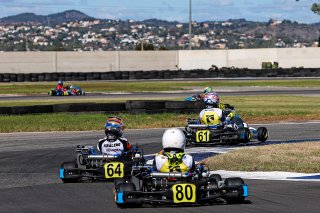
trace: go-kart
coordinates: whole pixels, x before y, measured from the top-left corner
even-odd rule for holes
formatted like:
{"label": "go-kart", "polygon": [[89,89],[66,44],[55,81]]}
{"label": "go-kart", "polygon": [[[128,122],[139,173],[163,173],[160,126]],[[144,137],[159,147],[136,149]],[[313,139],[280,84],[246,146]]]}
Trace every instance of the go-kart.
{"label": "go-kart", "polygon": [[248,195],[248,187],[240,177],[224,179],[223,181],[219,174],[213,174],[207,169],[205,165],[201,164],[196,166],[195,172],[182,173],[176,172],[162,173],[153,171],[153,167],[147,165],[143,166],[133,167],[131,179],[117,179],[115,182],[115,202],[117,206],[121,208],[138,207],[144,204],[149,204],[153,206],[164,204],[165,205],[179,205],[183,204],[194,205],[199,205],[210,204],[215,202],[238,203],[243,202]]}
{"label": "go-kart", "polygon": [[131,177],[132,166],[137,166],[144,163],[143,150],[137,146],[132,148],[131,150],[120,155],[105,155],[96,153],[93,146],[84,146],[78,145],[76,148],[76,159],[72,161],[67,162],[63,162],[60,167],[60,179],[65,183],[102,180],[113,180],[116,178],[124,178]]}
{"label": "go-kart", "polygon": [[203,96],[204,95],[198,94],[194,95],[193,95],[189,97],[185,98],[184,102],[185,101],[204,101]]}
{"label": "go-kart", "polygon": [[187,124],[184,132],[186,136],[186,145],[190,145],[221,144],[225,143],[230,144],[246,143],[250,141],[257,140],[262,142],[267,140],[269,134],[267,128],[263,127],[259,127],[258,129],[251,127],[249,127],[238,115],[227,124],[208,126],[210,125],[201,124],[199,120],[195,119],[188,119]]}
{"label": "go-kart", "polygon": [[72,86],[74,85],[70,86],[67,86],[61,90],[55,89],[57,88],[52,88],[48,93],[49,96],[68,96],[81,95],[85,95],[85,91],[83,91],[80,87],[76,86]]}

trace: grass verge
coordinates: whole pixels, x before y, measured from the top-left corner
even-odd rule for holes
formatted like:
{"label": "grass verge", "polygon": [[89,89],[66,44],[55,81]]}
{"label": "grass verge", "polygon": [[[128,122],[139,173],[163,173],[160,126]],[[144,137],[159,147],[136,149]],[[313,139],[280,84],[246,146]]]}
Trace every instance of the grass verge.
{"label": "grass verge", "polygon": [[249,148],[232,151],[231,152],[206,159],[205,161],[210,168],[216,170],[245,171],[284,171],[288,172],[311,173],[316,173],[320,172],[320,142],[303,142],[305,143],[282,144],[263,146],[253,148]]}
{"label": "grass verge", "polygon": [[[229,103],[235,106],[237,112],[248,124],[257,123],[264,123],[284,121],[297,121],[320,120],[320,98],[293,96],[247,96],[231,97],[227,96],[220,99],[224,103]],[[105,119],[108,115],[101,113],[56,113],[54,114],[15,115],[0,115],[0,132],[10,132],[59,131],[65,131],[102,130]],[[118,114],[123,118],[126,123],[127,128],[153,128],[176,127],[185,126],[187,117],[197,118],[198,113],[190,114],[180,114],[167,113],[163,114],[140,114],[136,115],[126,114]]]}
{"label": "grass verge", "polygon": [[[261,87],[270,86],[293,87],[320,87],[320,79],[303,79],[298,80],[246,80],[242,81],[228,80],[218,81],[220,80],[202,81],[139,81],[133,82],[129,81],[117,82],[81,82],[77,81],[71,82],[65,82],[65,84],[71,84],[79,86],[87,92],[136,92],[159,91],[165,91],[186,90],[190,89],[194,87],[200,87],[201,89],[207,86],[219,87],[246,86],[263,86]],[[51,88],[56,86],[55,82],[37,82],[31,83],[0,83],[0,94],[47,94]]]}
{"label": "grass verge", "polygon": [[[98,130],[102,130],[104,127],[104,123],[107,117],[112,114],[90,113],[57,113],[55,114],[44,114],[26,115],[22,115],[0,116],[0,123],[5,125],[0,125],[0,132],[27,132],[50,131],[75,131]],[[163,114],[140,114],[136,115],[128,114],[117,114],[125,121],[127,129],[158,128],[166,128],[180,126],[184,126],[187,118],[196,116],[196,114],[181,114],[165,113]]]}

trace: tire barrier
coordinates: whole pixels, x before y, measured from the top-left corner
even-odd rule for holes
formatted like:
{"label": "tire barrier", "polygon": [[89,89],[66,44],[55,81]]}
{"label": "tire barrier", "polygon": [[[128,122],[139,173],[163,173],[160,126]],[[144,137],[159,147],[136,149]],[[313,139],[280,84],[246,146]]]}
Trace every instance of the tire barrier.
{"label": "tire barrier", "polygon": [[19,82],[56,81],[60,80],[65,81],[79,81],[102,80],[124,80],[133,79],[131,80],[140,79],[154,79],[193,78],[224,78],[247,77],[320,77],[320,68],[302,68],[280,69],[282,68],[274,69],[252,69],[223,68],[215,70],[187,70],[171,71],[167,70],[159,71],[128,71],[106,72],[88,72],[42,73],[28,73],[24,74],[20,73],[4,73],[0,74],[0,82]]}
{"label": "tire barrier", "polygon": [[0,114],[5,115],[37,114],[38,113],[50,113],[73,112],[93,112],[116,113],[123,113],[125,112],[133,114],[146,113],[152,114],[159,113],[164,113],[168,112],[173,113],[191,113],[200,112],[205,106],[203,102],[195,102],[173,101],[160,101],[148,100],[144,101],[136,100],[131,100],[124,103],[75,103],[65,104],[43,105],[24,106],[4,107],[0,107]]}

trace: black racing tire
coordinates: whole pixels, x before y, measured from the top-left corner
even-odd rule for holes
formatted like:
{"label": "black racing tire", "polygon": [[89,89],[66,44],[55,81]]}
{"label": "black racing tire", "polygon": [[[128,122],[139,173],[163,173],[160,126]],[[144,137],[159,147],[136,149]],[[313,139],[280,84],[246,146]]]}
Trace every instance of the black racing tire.
{"label": "black racing tire", "polygon": [[218,182],[214,177],[213,179],[209,179],[208,183],[207,184],[208,188],[211,189],[217,189],[218,187]]}
{"label": "black racing tire", "polygon": [[[75,159],[74,161],[66,162],[62,163],[61,168],[66,169],[73,169],[78,168],[76,161]],[[79,182],[79,178],[61,178],[62,182],[65,183],[74,183]]]}
{"label": "black racing tire", "polygon": [[136,191],[135,185],[133,183],[129,182],[130,183],[123,182],[121,183],[119,183],[116,188],[117,188],[118,191],[126,192],[129,191]]}
{"label": "black racing tire", "polygon": [[[116,186],[117,191],[116,189],[116,191],[119,192],[119,191],[123,192],[136,191],[135,185],[133,183],[129,183],[124,182],[120,183]],[[129,204],[123,203],[118,203],[116,202],[117,207],[121,208],[132,207],[128,205]]]}
{"label": "black racing tire", "polygon": [[123,178],[115,178],[114,181],[114,186],[116,191],[118,191],[118,185],[122,183],[125,183],[125,179]]}
{"label": "black racing tire", "polygon": [[257,137],[258,141],[262,141],[263,142],[267,140],[269,135],[267,128],[263,127],[259,127],[257,130]]}
{"label": "black racing tire", "polygon": [[251,133],[249,129],[247,128],[240,128],[236,131],[238,131],[239,137],[243,134],[244,138],[238,139],[239,142],[246,143],[250,141],[251,139]]}
{"label": "black racing tire", "polygon": [[214,180],[218,183],[220,181],[222,181],[222,179],[221,175],[217,174],[210,174],[209,179],[210,183],[213,179]]}
{"label": "black racing tire", "polygon": [[[238,177],[233,177],[235,178],[226,178],[224,182],[226,187],[231,186],[242,186],[244,183],[243,179],[242,179]],[[228,204],[235,204],[242,203],[244,201],[245,197],[243,195],[239,194],[239,195],[232,197],[226,197],[225,199]]]}

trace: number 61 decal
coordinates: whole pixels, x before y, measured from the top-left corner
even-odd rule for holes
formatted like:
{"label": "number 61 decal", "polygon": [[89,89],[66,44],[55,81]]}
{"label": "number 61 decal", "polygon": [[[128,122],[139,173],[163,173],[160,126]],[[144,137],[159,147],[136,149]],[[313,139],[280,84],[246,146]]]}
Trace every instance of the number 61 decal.
{"label": "number 61 decal", "polygon": [[124,164],[120,162],[109,162],[111,163],[106,163],[104,166],[105,174],[105,178],[122,178],[124,175]]}
{"label": "number 61 decal", "polygon": [[201,131],[197,131],[196,134],[196,142],[209,142],[210,140],[210,131],[208,130],[199,130]]}
{"label": "number 61 decal", "polygon": [[192,203],[196,202],[196,186],[193,184],[176,184],[175,186],[174,184],[172,188],[173,192],[173,199],[174,203]]}

